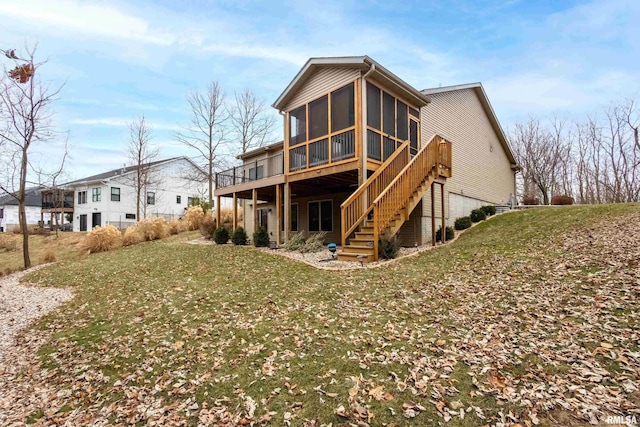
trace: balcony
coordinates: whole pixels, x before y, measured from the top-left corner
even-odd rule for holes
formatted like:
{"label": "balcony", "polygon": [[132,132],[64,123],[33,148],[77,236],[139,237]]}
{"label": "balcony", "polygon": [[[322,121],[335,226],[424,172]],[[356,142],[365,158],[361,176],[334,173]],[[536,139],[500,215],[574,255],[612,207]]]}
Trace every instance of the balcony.
{"label": "balcony", "polygon": [[219,172],[215,174],[215,185],[217,190],[240,185],[254,183],[258,181],[282,175],[284,174],[284,161],[283,152],[267,157],[262,158],[252,161],[248,161],[242,165]]}

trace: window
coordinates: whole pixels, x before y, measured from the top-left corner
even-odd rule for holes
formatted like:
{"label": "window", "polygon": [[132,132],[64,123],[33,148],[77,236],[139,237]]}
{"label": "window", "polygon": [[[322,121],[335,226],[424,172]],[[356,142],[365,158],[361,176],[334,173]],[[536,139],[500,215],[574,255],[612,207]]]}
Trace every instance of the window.
{"label": "window", "polygon": [[4,217],[4,208],[0,208],[0,219],[3,219]]}
{"label": "window", "polygon": [[258,168],[250,168],[249,171],[249,180],[253,180],[262,179],[264,176],[264,168],[262,165],[258,166],[256,167]]}
{"label": "window", "polygon": [[334,132],[353,126],[355,122],[354,113],[354,86],[353,83],[335,91],[331,95],[331,131]]}
{"label": "window", "polygon": [[411,154],[414,155],[417,153],[418,149],[418,124],[414,119],[410,120],[410,140]]}
{"label": "window", "polygon": [[87,192],[85,191],[79,191],[78,194],[78,204],[86,204],[87,202]]}
{"label": "window", "polygon": [[125,216],[126,219],[136,219],[136,214],[128,213],[126,213]]}
{"label": "window", "polygon": [[400,101],[397,101],[397,138],[402,141],[406,141],[408,138],[408,109],[407,105]]}
{"label": "window", "polygon": [[155,192],[147,192],[147,205],[155,205]]}
{"label": "window", "polygon": [[312,140],[328,134],[328,96],[323,96],[323,97],[314,101],[309,104],[309,139]]}
{"label": "window", "polygon": [[421,117],[419,115],[419,111],[416,109],[409,107],[409,114],[417,118]]}
{"label": "window", "polygon": [[92,201],[95,202],[100,202],[101,200],[101,188],[97,187],[99,188],[92,188]]}
{"label": "window", "polygon": [[111,187],[111,201],[115,201],[119,202],[120,200],[120,188],[116,187]]}
{"label": "window", "polygon": [[178,195],[176,197],[176,202],[177,204],[181,204],[181,197],[182,196]]}
{"label": "window", "polygon": [[333,231],[332,222],[332,200],[326,200],[328,201],[309,202],[308,208],[309,232],[325,231],[329,232]]}
{"label": "window", "polygon": [[263,227],[268,230],[268,208],[261,208],[259,209],[258,210],[258,223],[259,227]]}
{"label": "window", "polygon": [[306,106],[302,106],[294,110],[290,114],[290,135],[289,144],[292,146],[306,141]]}
{"label": "window", "polygon": [[369,83],[367,83],[367,125],[375,129],[380,130],[381,128],[381,112],[380,91],[381,90]]}
{"label": "window", "polygon": [[[298,230],[298,222],[299,218],[298,209],[298,204],[296,203],[292,203],[294,204],[291,204],[290,216],[291,226],[291,230],[289,231],[297,232]],[[284,231],[284,213],[281,218],[281,230]],[[282,212],[284,212],[284,205],[281,205]]]}
{"label": "window", "polygon": [[391,136],[395,136],[395,98],[387,93],[383,91],[383,132]]}

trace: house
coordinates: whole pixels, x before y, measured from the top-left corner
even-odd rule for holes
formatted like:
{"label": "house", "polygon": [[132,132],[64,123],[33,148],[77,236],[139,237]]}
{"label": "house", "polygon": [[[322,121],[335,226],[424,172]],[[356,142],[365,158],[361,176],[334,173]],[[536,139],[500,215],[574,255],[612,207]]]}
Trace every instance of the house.
{"label": "house", "polygon": [[177,157],[149,163],[140,166],[145,172],[147,178],[141,181],[146,183],[141,193],[140,218],[137,217],[137,201],[136,180],[138,166],[124,167],[70,182],[63,186],[68,190],[73,191],[73,231],[86,231],[95,227],[110,224],[123,229],[148,216],[161,216],[168,220],[180,217],[190,204],[193,198],[197,198],[204,194],[204,186],[199,169],[192,161],[185,157]]}
{"label": "house", "polygon": [[[0,232],[10,232],[20,229],[18,203],[17,199],[9,194],[0,197]],[[26,189],[25,196],[25,209],[27,224],[31,226],[37,225],[41,219],[41,194],[40,196],[41,187]]]}
{"label": "house", "polygon": [[369,261],[377,259],[378,238],[384,233],[397,234],[404,245],[411,246],[435,241],[435,231],[483,204],[502,205],[512,203],[516,192],[515,175],[518,169],[509,145],[482,86],[478,83],[419,91],[366,55],[355,57],[311,58],[272,105],[284,116],[284,141],[240,155],[243,165],[217,173],[215,194],[219,204],[220,197],[229,197],[244,204],[245,225],[249,234],[260,225],[266,227],[273,240],[279,244],[286,241],[295,232],[327,232],[326,242],[341,243],[340,259]]}

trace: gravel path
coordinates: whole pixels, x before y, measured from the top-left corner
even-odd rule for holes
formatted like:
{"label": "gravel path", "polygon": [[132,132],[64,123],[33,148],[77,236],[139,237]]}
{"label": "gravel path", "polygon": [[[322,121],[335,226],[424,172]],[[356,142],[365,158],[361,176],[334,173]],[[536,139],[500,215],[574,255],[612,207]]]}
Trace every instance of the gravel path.
{"label": "gravel path", "polygon": [[15,338],[18,332],[26,327],[35,320],[45,315],[58,306],[72,298],[72,292],[67,289],[23,286],[19,283],[21,278],[28,273],[46,266],[41,265],[31,269],[11,274],[0,278],[0,361],[15,345]]}

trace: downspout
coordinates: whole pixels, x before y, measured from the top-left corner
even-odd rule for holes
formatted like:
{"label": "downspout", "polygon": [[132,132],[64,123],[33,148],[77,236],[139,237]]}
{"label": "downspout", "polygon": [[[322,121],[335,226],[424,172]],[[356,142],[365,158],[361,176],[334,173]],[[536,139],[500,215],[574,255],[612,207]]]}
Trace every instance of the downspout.
{"label": "downspout", "polygon": [[[375,71],[375,63],[372,63],[369,69],[362,77],[361,95],[362,129],[362,173],[361,182],[358,184],[361,185],[367,180],[367,160],[368,156],[367,147],[367,114],[366,107],[367,109],[366,84],[366,79],[369,75]],[[365,205],[367,202],[365,199]]]}

